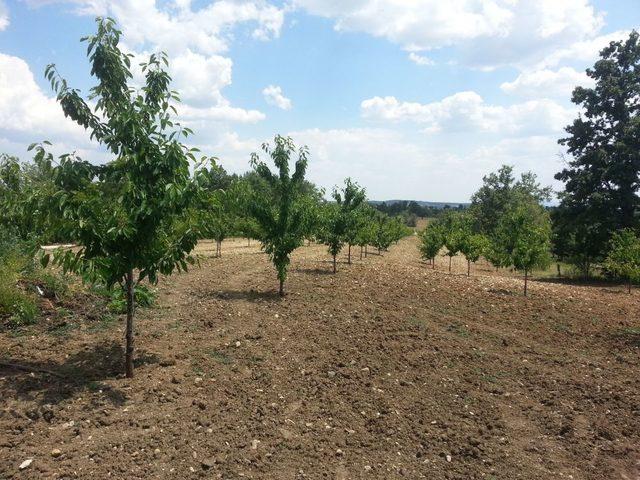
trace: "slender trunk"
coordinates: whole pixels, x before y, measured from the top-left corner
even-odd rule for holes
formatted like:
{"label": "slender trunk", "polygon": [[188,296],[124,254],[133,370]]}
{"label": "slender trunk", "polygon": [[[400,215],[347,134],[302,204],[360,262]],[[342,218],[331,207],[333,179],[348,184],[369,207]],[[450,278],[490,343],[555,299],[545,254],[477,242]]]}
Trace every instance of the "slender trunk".
{"label": "slender trunk", "polygon": [[348,264],[351,265],[351,245],[349,242],[348,247]]}
{"label": "slender trunk", "polygon": [[279,281],[279,294],[282,298],[284,295],[284,279],[280,278]]}
{"label": "slender trunk", "polygon": [[125,338],[126,342],[125,359],[125,370],[127,378],[133,378],[134,374],[134,365],[133,361],[134,349],[134,326],[135,296],[133,276],[133,272],[131,269],[126,276],[126,290],[127,312]]}
{"label": "slender trunk", "polygon": [[311,239],[308,239],[307,244],[307,246],[311,246]]}
{"label": "slender trunk", "polygon": [[248,245],[246,246],[250,247],[250,239],[251,241],[250,237],[247,237],[247,239]]}
{"label": "slender trunk", "polygon": [[432,270],[433,269],[435,269],[435,257],[431,259]]}
{"label": "slender trunk", "polygon": [[629,279],[628,282],[628,293],[631,294],[631,287],[632,287],[631,283],[631,279]]}
{"label": "slender trunk", "polygon": [[560,277],[562,276],[561,271],[560,263],[557,263],[557,276]]}
{"label": "slender trunk", "polygon": [[335,274],[337,272],[336,259],[336,255],[333,255],[333,273]]}
{"label": "slender trunk", "polygon": [[365,258],[367,258],[368,252],[368,245],[365,245]]}
{"label": "slender trunk", "polygon": [[528,271],[529,270],[525,269],[525,274],[524,281],[525,279],[524,286],[524,296],[527,296],[528,277]]}
{"label": "slender trunk", "polygon": [[360,260],[364,259],[363,258],[363,247],[361,244],[360,249]]}
{"label": "slender trunk", "polygon": [[378,255],[381,255],[381,249],[382,248],[378,247]]}
{"label": "slender trunk", "polygon": [[471,264],[470,260],[467,260],[468,264],[468,268],[467,275],[469,278],[470,274],[470,268]]}
{"label": "slender trunk", "polygon": [[449,273],[451,273],[452,267],[452,256],[449,256]]}

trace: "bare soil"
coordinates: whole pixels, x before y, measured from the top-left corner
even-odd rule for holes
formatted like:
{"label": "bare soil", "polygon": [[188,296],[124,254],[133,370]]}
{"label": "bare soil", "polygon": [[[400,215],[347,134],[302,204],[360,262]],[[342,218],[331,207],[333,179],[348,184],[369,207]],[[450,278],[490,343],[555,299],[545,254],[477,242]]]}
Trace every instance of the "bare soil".
{"label": "bare soil", "polygon": [[[0,360],[59,375],[0,367],[0,478],[33,479],[247,478],[252,479],[640,479],[640,291],[627,296],[622,286],[579,286],[550,282],[530,282],[530,297],[522,297],[522,279],[478,266],[467,279],[465,262],[456,258],[451,276],[442,257],[435,271],[418,259],[416,238],[407,238],[382,255],[360,259],[356,248],[352,265],[340,264],[338,273],[332,276],[330,258],[323,246],[301,247],[294,255],[285,299],[278,298],[274,270],[256,244],[238,240],[224,242],[222,258],[209,258],[216,245],[200,244],[201,268],[162,281],[156,308],[138,311],[136,378],[123,379],[122,322],[84,316],[75,328],[53,335],[44,322],[24,334],[0,333]],[[20,464],[30,458],[32,463],[21,471]]]}

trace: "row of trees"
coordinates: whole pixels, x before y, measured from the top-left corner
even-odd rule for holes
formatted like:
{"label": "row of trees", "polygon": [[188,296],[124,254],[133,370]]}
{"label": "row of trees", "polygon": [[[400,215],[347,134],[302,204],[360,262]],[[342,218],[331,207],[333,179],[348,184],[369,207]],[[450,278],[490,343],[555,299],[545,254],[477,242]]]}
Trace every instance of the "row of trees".
{"label": "row of trees", "polygon": [[627,39],[612,42],[600,52],[600,59],[586,73],[594,82],[593,88],[578,87],[573,90],[572,101],[580,107],[581,114],[566,130],[567,136],[559,140],[570,156],[564,168],[554,177],[565,184],[565,190],[559,194],[560,205],[544,209],[542,205],[551,199],[551,190],[538,185],[533,174],[526,174],[516,181],[509,166],[484,178],[484,184],[473,197],[469,211],[459,218],[455,216],[440,220],[424,232],[422,247],[424,258],[433,258],[439,247],[445,246],[450,254],[468,249],[473,259],[477,244],[484,244],[483,255],[496,266],[511,266],[527,273],[533,268],[547,264],[549,247],[557,261],[571,264],[581,276],[589,277],[597,267],[599,274],[626,279],[629,284],[640,280],[640,122],[640,34],[633,30]]}
{"label": "row of trees", "polygon": [[495,267],[511,267],[524,272],[525,281],[524,290],[526,296],[529,274],[533,269],[547,266],[550,262],[551,226],[549,214],[540,203],[550,195],[549,189],[540,187],[533,173],[525,173],[516,181],[511,166],[503,166],[500,170],[485,177],[483,186],[474,194],[470,208],[461,212],[450,211],[430,223],[421,235],[420,251],[424,259],[429,260],[434,266],[434,259],[444,247],[449,258],[449,272],[453,257],[461,253],[467,261],[467,274],[470,275],[471,265],[483,257],[490,261]]}
{"label": "row of trees", "polygon": [[141,88],[132,87],[131,57],[119,48],[121,33],[111,19],[97,18],[97,34],[84,38],[95,84],[89,93],[90,103],[60,75],[53,64],[44,71],[66,116],[81,126],[112,155],[112,160],[98,166],[71,153],[55,158],[48,150],[50,143],[32,144],[28,149],[34,152],[34,162],[26,166],[13,157],[0,156],[0,228],[11,230],[20,238],[33,240],[34,245],[52,241],[74,243],[75,249],[61,248],[41,256],[44,267],[51,261],[67,272],[75,272],[87,281],[122,288],[127,302],[125,368],[127,377],[133,376],[135,292],[141,281],[156,283],[160,276],[186,270],[195,260],[190,254],[200,238],[215,238],[219,255],[221,243],[229,234],[257,238],[275,266],[282,296],[291,254],[307,237],[327,244],[336,271],[336,257],[346,244],[350,254],[352,245],[373,245],[381,252],[408,232],[402,223],[368,207],[364,190],[348,178],[343,189],[334,189],[332,202],[323,200],[324,193],[305,179],[309,153],[306,147],[297,149],[290,138],[276,136],[273,145],[263,144],[263,150],[275,167],[275,171],[255,153],[250,157],[251,173],[229,176],[212,157],[202,156],[183,142],[193,131],[175,121],[177,94],[171,90],[167,56],[154,53],[142,67],[145,82]]}

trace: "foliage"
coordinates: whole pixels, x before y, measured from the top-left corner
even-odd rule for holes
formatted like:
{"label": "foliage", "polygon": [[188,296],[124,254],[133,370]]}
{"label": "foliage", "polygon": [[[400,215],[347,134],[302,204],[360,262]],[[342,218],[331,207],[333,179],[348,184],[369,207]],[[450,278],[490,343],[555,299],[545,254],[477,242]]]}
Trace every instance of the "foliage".
{"label": "foliage", "polygon": [[[146,278],[152,283],[157,282],[159,274],[170,275],[175,269],[186,270],[190,252],[197,241],[198,233],[193,227],[189,209],[199,194],[199,185],[190,174],[190,163],[195,161],[194,150],[186,148],[180,140],[192,132],[173,122],[174,104],[178,99],[176,93],[170,90],[170,78],[166,70],[169,63],[165,54],[151,55],[147,63],[141,65],[146,80],[140,91],[131,87],[130,55],[120,51],[120,33],[112,19],[97,18],[97,34],[85,38],[92,75],[99,81],[90,91],[90,98],[95,104],[94,110],[58,73],[54,65],[49,65],[45,73],[66,116],[90,131],[90,136],[108,149],[115,158],[103,165],[95,165],[72,154],[62,155],[53,171],[53,178],[58,189],[54,196],[60,216],[65,219],[66,232],[80,247],[78,251],[58,250],[54,258],[65,270],[81,273],[84,278],[105,283],[109,287],[119,283],[126,290],[128,303],[126,364],[127,376],[133,376],[133,317],[135,285]],[[36,162],[51,156],[39,145],[36,149]]]}
{"label": "foliage", "polygon": [[640,93],[640,35],[634,30],[626,40],[612,42],[600,52],[600,58],[593,67],[587,70],[587,75],[596,82],[593,88],[578,87],[573,91],[572,102],[579,106],[582,113],[566,128],[567,136],[558,142],[565,146],[572,159],[555,178],[565,183],[565,190],[561,195],[560,214],[554,217],[557,240],[563,242],[556,247],[568,261],[579,262],[583,271],[588,274],[590,266],[604,259],[613,232],[627,228],[637,229],[640,225],[638,189],[640,185],[640,103],[637,98]]}
{"label": "foliage", "polygon": [[[501,217],[497,225],[494,246],[500,253],[504,262],[514,266],[518,270],[524,271],[526,280],[529,273],[536,268],[546,268],[550,261],[550,246],[551,226],[548,213],[536,203],[524,203]],[[525,296],[527,291],[525,282]]]}
{"label": "foliage", "polygon": [[255,191],[251,206],[251,211],[260,228],[260,239],[264,251],[268,254],[276,269],[280,286],[279,290],[280,296],[284,295],[284,285],[287,275],[291,252],[301,245],[305,234],[305,220],[303,184],[307,165],[308,149],[304,146],[297,151],[298,157],[291,175],[289,162],[296,149],[292,139],[276,135],[273,148],[266,143],[261,148],[271,157],[277,169],[275,174],[271,172],[268,165],[260,160],[257,152],[251,155],[251,164],[258,176],[264,180],[266,187],[265,191]]}
{"label": "foliage", "polygon": [[41,243],[63,240],[57,233],[61,219],[44,214],[52,207],[51,199],[55,189],[52,177],[52,165],[49,158],[37,158],[31,163],[20,162],[18,158],[4,154],[0,154],[0,227],[11,228],[16,234],[18,239],[34,241]]}
{"label": "foliage", "polygon": [[483,177],[483,184],[480,188],[472,197],[472,203],[468,210],[473,219],[475,232],[484,234],[490,237],[494,234],[499,220],[504,214],[523,202],[541,203],[550,199],[551,191],[550,187],[541,187],[537,180],[536,175],[530,172],[523,173],[518,181],[513,174],[513,166],[503,165],[498,171]]}
{"label": "foliage", "polygon": [[476,262],[489,251],[491,242],[485,235],[479,234],[474,234],[469,231],[462,240],[460,247],[460,251],[465,257],[468,263],[468,276],[470,273],[470,264]]}
{"label": "foliage", "polygon": [[345,179],[345,185],[342,189],[334,188],[332,195],[335,202],[324,205],[322,212],[323,224],[320,230],[320,240],[328,246],[328,249],[333,258],[333,269],[335,274],[336,268],[336,258],[345,243],[352,245],[356,243],[359,229],[359,225],[361,213],[360,211],[366,199],[365,190],[349,178]]}
{"label": "foliage", "polygon": [[605,266],[607,270],[620,277],[628,280],[629,292],[631,288],[631,283],[640,281],[640,239],[632,229],[624,229],[614,233],[611,239],[609,251],[605,261]]}
{"label": "foliage", "polygon": [[432,266],[435,267],[434,260],[444,245],[444,236],[440,225],[438,221],[432,221],[421,234],[420,239],[420,245],[419,247],[422,258],[432,262]]}

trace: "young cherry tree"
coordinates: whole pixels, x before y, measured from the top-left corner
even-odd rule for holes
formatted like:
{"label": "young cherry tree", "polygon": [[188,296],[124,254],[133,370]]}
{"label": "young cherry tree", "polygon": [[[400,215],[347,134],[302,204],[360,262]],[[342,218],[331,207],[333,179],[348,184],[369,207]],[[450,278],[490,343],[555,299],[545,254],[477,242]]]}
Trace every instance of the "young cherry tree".
{"label": "young cherry tree", "polygon": [[336,203],[327,204],[324,209],[324,225],[321,230],[324,243],[328,245],[329,251],[333,258],[333,272],[336,273],[336,258],[346,242],[348,246],[348,263],[351,264],[351,246],[355,243],[358,231],[358,222],[359,210],[365,202],[366,198],[365,190],[349,178],[345,179],[345,185],[342,189],[334,188],[332,196]]}
{"label": "young cherry tree", "polygon": [[344,246],[344,233],[346,228],[344,214],[343,216],[339,205],[335,203],[327,203],[322,206],[321,215],[322,223],[318,233],[318,239],[328,247],[328,251],[332,257],[333,273],[337,273],[337,256]]}
{"label": "young cherry tree", "polygon": [[546,268],[550,262],[551,234],[551,225],[548,213],[538,204],[531,202],[525,202],[503,215],[498,223],[496,231],[495,247],[501,256],[518,270],[524,271],[524,295],[527,295],[529,273],[535,268]]}
{"label": "young cherry tree", "polygon": [[302,147],[297,151],[298,157],[294,166],[294,173],[290,173],[290,160],[296,151],[292,138],[277,135],[274,140],[274,148],[266,143],[261,147],[272,159],[277,169],[277,173],[272,173],[268,165],[260,160],[257,152],[251,155],[251,164],[259,177],[263,179],[267,187],[264,191],[256,191],[250,209],[259,226],[260,238],[263,250],[268,254],[276,269],[279,282],[279,294],[284,297],[284,285],[287,275],[291,252],[302,245],[306,231],[303,187],[308,155],[308,147]]}
{"label": "young cherry tree", "polygon": [[460,247],[460,251],[465,257],[467,261],[467,276],[470,276],[471,264],[476,262],[488,251],[490,244],[489,239],[485,236],[481,234],[474,234],[469,231],[463,238]]}
{"label": "young cherry tree", "polygon": [[640,239],[632,229],[624,229],[614,233],[610,242],[610,249],[605,262],[605,267],[614,274],[622,278],[627,280],[628,293],[631,293],[631,288],[632,282],[636,282],[640,280]]}
{"label": "young cherry tree", "polygon": [[[167,72],[168,61],[164,54],[154,55],[141,67],[146,78],[140,91],[131,86],[130,56],[119,49],[120,33],[112,19],[97,18],[97,34],[82,39],[87,42],[91,73],[98,83],[89,92],[94,108],[59,75],[54,65],[49,65],[45,73],[66,116],[88,130],[91,138],[104,145],[114,158],[104,165],[95,165],[72,155],[62,155],[52,175],[58,190],[54,195],[59,217],[65,219],[65,234],[79,246],[77,251],[56,251],[54,259],[64,270],[78,272],[91,281],[102,281],[109,287],[119,284],[124,290],[127,304],[125,366],[127,378],[134,374],[134,320],[136,287],[144,278],[156,284],[159,274],[167,275],[176,270],[186,270],[191,258],[188,254],[194,247],[198,236],[188,212],[199,191],[198,183],[190,172],[190,162],[195,161],[194,152],[181,144],[181,138],[191,132],[170,119],[178,96],[170,90],[170,77]],[[46,156],[43,147],[38,146],[36,157]]]}
{"label": "young cherry tree", "polygon": [[434,221],[425,228],[420,237],[420,245],[419,247],[422,258],[430,261],[433,269],[435,269],[435,259],[442,248],[444,244],[444,236],[442,231],[438,222]]}
{"label": "young cherry tree", "polygon": [[443,243],[447,250],[446,254],[449,258],[449,273],[451,273],[452,267],[452,258],[460,252],[463,242],[465,234],[464,227],[464,221],[460,213],[456,212],[449,212],[440,218],[440,222],[443,235]]}

